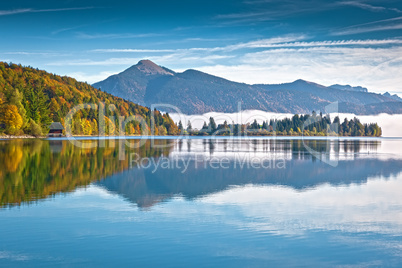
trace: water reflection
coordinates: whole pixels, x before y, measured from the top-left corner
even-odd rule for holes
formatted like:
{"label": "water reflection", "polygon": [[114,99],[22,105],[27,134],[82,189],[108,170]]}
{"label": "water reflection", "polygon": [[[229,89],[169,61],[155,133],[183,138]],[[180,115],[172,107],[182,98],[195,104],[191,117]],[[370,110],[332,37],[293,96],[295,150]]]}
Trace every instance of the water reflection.
{"label": "water reflection", "polygon": [[121,172],[129,168],[129,152],[134,152],[143,157],[157,157],[163,155],[168,156],[171,149],[171,140],[161,140],[155,141],[155,144],[161,146],[152,146],[150,141],[145,142],[143,146],[137,149],[132,149],[124,151],[126,161],[119,161],[119,148],[114,141],[105,141],[105,146],[98,146],[94,148],[79,148],[64,140],[13,140],[11,141],[0,141],[0,206],[19,204],[47,197],[62,192],[69,192],[74,190],[78,187],[87,185],[95,181],[103,179],[113,174]]}
{"label": "water reflection", "polygon": [[400,160],[359,159],[354,161],[344,160],[340,161],[337,167],[333,167],[321,162],[311,160],[296,161],[286,160],[286,169],[275,168],[263,169],[247,168],[238,168],[216,169],[208,166],[200,168],[191,163],[186,171],[175,169],[154,169],[155,165],[145,169],[132,169],[121,174],[117,174],[98,183],[103,187],[126,198],[140,207],[148,207],[175,196],[182,196],[188,199],[194,199],[226,190],[234,186],[259,185],[287,186],[297,191],[307,191],[324,184],[335,186],[345,186],[353,184],[364,184],[371,178],[380,176],[387,178],[398,175],[402,170],[402,164]]}
{"label": "water reflection", "polygon": [[[402,161],[391,158],[381,159],[379,152],[382,143],[378,140],[329,141],[321,140],[260,140],[190,139],[186,141],[180,140],[148,140],[138,149],[124,148],[123,155],[124,160],[120,160],[122,148],[114,140],[102,141],[102,145],[94,148],[77,148],[65,140],[24,140],[0,141],[0,206],[19,204],[48,197],[63,192],[69,192],[96,181],[104,188],[123,196],[140,207],[148,207],[179,194],[190,199],[225,190],[232,186],[252,184],[271,185],[284,185],[299,190],[315,187],[324,183],[335,185],[357,183],[366,183],[368,178],[374,176],[392,176],[402,171]],[[129,156],[134,153],[141,159],[148,159],[146,169],[131,161]],[[257,158],[267,161],[264,168],[255,168],[249,163]],[[219,159],[227,160],[227,167],[218,168],[210,162]],[[338,160],[338,167],[332,167],[321,161],[325,158]],[[168,169],[157,166],[157,161],[163,158],[170,162]],[[306,149],[305,145],[315,151],[314,156]],[[185,170],[180,166],[182,162],[188,164]]]}
{"label": "water reflection", "polygon": [[[357,140],[339,141],[307,140],[307,145],[314,153],[306,149],[301,140],[214,140],[204,139],[172,140],[147,141],[139,150],[122,147],[115,141],[106,141],[105,145],[92,148],[78,148],[65,141],[48,140],[0,141],[0,194],[2,206],[25,204],[51,196],[40,204],[0,210],[0,266],[10,267],[19,266],[122,266],[157,267],[166,265],[203,267],[208,266],[231,267],[258,266],[290,267],[303,265],[315,267],[340,266],[401,266],[402,199],[400,193],[402,182],[401,140]],[[284,169],[274,165],[269,168],[254,168],[248,165],[259,159],[284,164]],[[156,165],[166,159],[171,166],[155,169]],[[227,163],[228,168],[214,168],[216,161]],[[334,167],[323,162],[328,158],[338,162]],[[244,158],[245,164],[242,169],[233,165]],[[138,162],[130,161],[130,154],[138,155]],[[51,197],[60,192],[71,192],[62,196]],[[183,170],[183,161],[188,161],[187,169]],[[119,160],[123,154],[125,161]]]}

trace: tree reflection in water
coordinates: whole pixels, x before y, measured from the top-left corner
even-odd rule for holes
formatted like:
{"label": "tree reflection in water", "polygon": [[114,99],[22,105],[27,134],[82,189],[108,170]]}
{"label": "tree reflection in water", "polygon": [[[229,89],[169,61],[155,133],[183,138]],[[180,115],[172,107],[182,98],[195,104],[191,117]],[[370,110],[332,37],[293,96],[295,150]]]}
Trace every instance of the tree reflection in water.
{"label": "tree reflection in water", "polygon": [[[66,140],[22,140],[0,141],[0,206],[11,206],[34,201],[58,194],[73,191],[78,187],[84,187],[94,182],[110,191],[121,195],[141,207],[147,207],[175,195],[193,198],[223,190],[229,187],[248,184],[262,184],[285,185],[301,190],[324,183],[336,184],[365,183],[370,176],[379,175],[389,176],[402,171],[402,165],[400,160],[380,160],[375,157],[362,157],[346,158],[361,152],[363,154],[377,151],[381,144],[379,140],[357,140],[347,141],[305,140],[256,139],[251,141],[238,139],[190,139],[186,141],[181,140],[162,139],[158,140],[148,140],[139,149],[124,148],[124,160],[120,160],[118,142],[111,140],[103,141],[106,145],[93,148],[80,148],[73,145]],[[147,168],[134,167],[130,169],[130,153],[135,153],[141,158],[157,159],[163,156],[176,161],[174,157],[187,158],[198,154],[217,157],[233,157],[237,155],[253,155],[266,156],[279,155],[285,160],[286,169],[270,169],[236,168],[232,166],[227,169],[198,168],[193,161],[186,171],[175,169],[159,169],[155,172],[152,164]],[[324,157],[334,157],[340,161],[338,167],[332,167],[319,160]],[[304,143],[318,153],[314,156],[305,148]],[[82,142],[89,144],[94,140]]]}

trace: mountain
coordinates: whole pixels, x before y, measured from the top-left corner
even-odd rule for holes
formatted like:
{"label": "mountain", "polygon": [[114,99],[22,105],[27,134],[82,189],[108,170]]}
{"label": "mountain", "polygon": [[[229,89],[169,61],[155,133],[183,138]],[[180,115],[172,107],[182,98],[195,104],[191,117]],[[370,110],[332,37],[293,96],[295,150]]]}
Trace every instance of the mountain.
{"label": "mountain", "polygon": [[148,86],[149,81],[157,80],[162,77],[171,77],[175,75],[175,72],[159,66],[152,62],[148,60],[141,60],[138,64],[131,67],[119,74],[111,76],[106,80],[101,83],[96,83],[92,86],[104,90],[116,96],[131,100],[135,100],[135,102],[141,105],[146,105],[144,99]]}
{"label": "mountain", "polygon": [[401,98],[396,94],[391,95],[389,92],[387,92],[382,95],[385,96],[389,98],[391,98],[397,101],[402,101],[402,98]]}
{"label": "mountain", "polygon": [[[326,106],[334,102],[339,102],[342,112],[362,111],[358,114],[373,114],[385,112],[392,113],[402,113],[402,102],[390,97],[379,94],[365,92],[363,88],[359,91],[356,87],[349,90],[325,86],[302,80],[298,80],[290,83],[271,85],[262,84],[252,85],[234,82],[215,76],[195,70],[189,70],[179,73],[160,66],[148,60],[143,60],[119,74],[110,77],[93,85],[95,87],[112,94],[149,107],[154,104],[168,104],[178,107],[181,112],[188,114],[196,114],[214,111],[219,112],[237,112],[240,102],[242,110],[254,109],[273,112],[286,113],[309,113],[314,110],[324,111]],[[174,111],[170,107],[157,107],[163,110]]]}
{"label": "mountain", "polygon": [[368,90],[369,89],[359,86],[353,87],[349,85],[342,85],[336,84],[329,87],[331,88],[343,90],[350,91],[362,92],[366,92],[367,94]]}
{"label": "mountain", "polygon": [[[107,104],[105,122],[109,134],[116,134],[118,121],[109,120],[110,116],[122,116],[126,118],[130,116],[141,116],[147,124],[146,126],[137,122],[130,122],[125,129],[127,134],[140,134],[144,127],[148,128],[151,121],[151,111],[145,107],[101,91],[86,83],[79,82],[72,78],[48,73],[44,71],[19,65],[0,62],[0,133],[5,133],[13,135],[26,134],[41,135],[46,132],[46,128],[52,121],[64,123],[65,116],[78,104],[98,104],[102,102]],[[89,135],[98,133],[99,117],[98,109],[83,109],[77,113],[78,117],[74,118],[72,128],[73,134],[84,134]],[[157,132],[161,134],[175,134],[179,130],[171,118],[156,111],[154,115]],[[156,75],[166,74],[170,72],[151,65],[145,65],[136,74]],[[113,113],[109,108],[113,104],[116,108]]]}
{"label": "mountain", "polygon": [[[142,60],[138,64],[133,66],[119,74],[112,76],[101,82],[95,83],[93,86],[107,92],[120,97],[131,100],[143,105],[150,106],[153,104],[165,103],[179,107],[182,112],[187,113],[193,113],[211,111],[215,110],[228,112],[237,110],[238,97],[245,92],[253,92],[253,94],[244,95],[242,101],[250,104],[254,107],[261,109],[268,109],[266,105],[255,97],[256,95],[264,98],[263,94],[258,92],[253,86],[244,84],[236,83],[214,76],[194,70],[188,70],[182,73],[176,73],[166,68],[160,67],[147,60]],[[223,97],[226,101],[221,101]]]}

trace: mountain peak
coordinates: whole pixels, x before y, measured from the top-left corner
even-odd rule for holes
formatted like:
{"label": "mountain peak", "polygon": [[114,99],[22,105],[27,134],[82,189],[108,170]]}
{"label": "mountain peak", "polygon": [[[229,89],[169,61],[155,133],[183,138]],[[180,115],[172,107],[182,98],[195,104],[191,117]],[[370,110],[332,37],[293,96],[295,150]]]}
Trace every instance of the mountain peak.
{"label": "mountain peak", "polygon": [[387,92],[383,94],[383,96],[393,99],[393,100],[402,101],[402,98],[401,98],[396,94],[391,95],[389,92]]}
{"label": "mountain peak", "polygon": [[301,79],[298,79],[293,82],[295,84],[316,84],[316,83]]}
{"label": "mountain peak", "polygon": [[309,81],[301,79],[299,79],[289,84],[293,84],[299,87],[305,87],[310,88],[312,87],[318,89],[327,89],[326,87],[320,84],[318,84],[314,82]]}
{"label": "mountain peak", "polygon": [[141,60],[137,63],[137,67],[139,65],[151,66],[150,67],[152,66],[153,67],[159,67],[159,66],[150,60],[146,59],[142,60]]}
{"label": "mountain peak", "polygon": [[147,75],[154,75],[158,74],[167,75],[174,75],[173,72],[156,64],[150,60],[145,59],[140,61],[129,69],[134,68],[135,68],[144,73]]}
{"label": "mountain peak", "polygon": [[387,97],[391,97],[391,94],[389,92],[385,92],[383,95]]}

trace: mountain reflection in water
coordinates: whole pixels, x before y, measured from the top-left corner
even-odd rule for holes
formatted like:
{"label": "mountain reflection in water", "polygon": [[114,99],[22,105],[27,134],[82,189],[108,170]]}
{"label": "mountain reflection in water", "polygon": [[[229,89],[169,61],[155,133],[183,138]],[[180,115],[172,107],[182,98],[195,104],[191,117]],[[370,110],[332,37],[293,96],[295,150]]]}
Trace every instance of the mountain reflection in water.
{"label": "mountain reflection in water", "polygon": [[[191,199],[222,191],[230,187],[250,184],[267,185],[281,185],[304,191],[322,184],[343,185],[367,183],[368,178],[375,176],[388,177],[402,172],[402,161],[391,157],[384,157],[380,152],[382,140],[348,140],[344,141],[259,139],[252,140],[232,139],[194,139],[183,140],[161,139],[145,141],[142,147],[134,149],[125,147],[123,153],[124,160],[120,160],[122,152],[118,145],[118,141],[111,140],[103,141],[105,145],[92,148],[78,148],[66,140],[16,140],[0,142],[0,206],[15,205],[49,197],[59,193],[74,191],[78,187],[85,186],[93,182],[109,191],[120,195],[141,207],[149,207],[159,202],[179,195]],[[263,168],[254,168],[248,164],[256,159],[273,162]],[[226,168],[217,168],[209,162],[225,158]],[[155,166],[162,158],[170,162],[169,169]],[[328,165],[324,159],[337,160],[337,166]],[[180,168],[180,161],[187,161],[188,165],[186,169]],[[305,148],[304,143],[317,153],[313,155]],[[129,158],[133,154],[138,157],[135,163]],[[146,168],[135,165],[140,163],[147,163]],[[241,169],[241,161],[246,162]],[[280,162],[283,166],[275,165]],[[91,140],[83,143],[95,142]]]}

